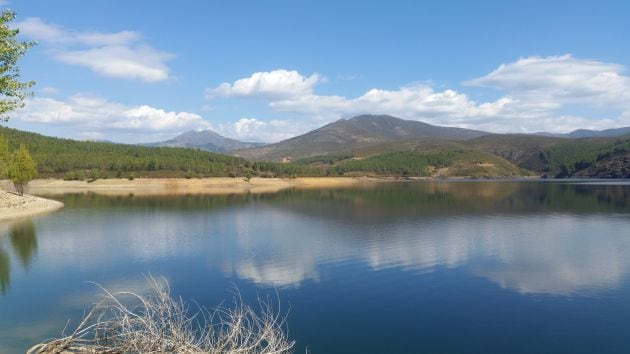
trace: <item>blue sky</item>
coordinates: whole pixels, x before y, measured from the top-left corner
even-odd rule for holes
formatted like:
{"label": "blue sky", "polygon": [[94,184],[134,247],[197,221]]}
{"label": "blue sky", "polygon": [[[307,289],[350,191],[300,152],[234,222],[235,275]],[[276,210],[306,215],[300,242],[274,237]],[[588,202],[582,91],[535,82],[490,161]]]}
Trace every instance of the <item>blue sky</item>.
{"label": "blue sky", "polygon": [[24,39],[39,41],[39,45],[26,54],[21,64],[23,78],[37,81],[34,93],[23,110],[14,113],[8,126],[53,135],[80,139],[104,139],[128,143],[163,140],[191,129],[213,129],[226,136],[243,140],[276,141],[306,132],[331,121],[365,113],[389,114],[439,125],[458,126],[498,132],[566,132],[578,128],[600,129],[630,125],[630,78],[626,69],[630,56],[629,1],[343,1],[191,1],[169,2],[147,1],[53,1],[15,0],[1,2],[18,13],[15,23]]}

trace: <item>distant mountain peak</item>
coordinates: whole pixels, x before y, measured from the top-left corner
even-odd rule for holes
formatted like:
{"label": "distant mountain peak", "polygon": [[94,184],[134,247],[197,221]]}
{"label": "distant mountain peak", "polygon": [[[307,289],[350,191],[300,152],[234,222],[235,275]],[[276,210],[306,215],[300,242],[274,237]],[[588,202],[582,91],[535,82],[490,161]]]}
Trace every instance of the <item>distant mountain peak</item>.
{"label": "distant mountain peak", "polygon": [[620,128],[601,130],[597,131],[599,130],[578,129],[566,134],[566,136],[573,138],[601,137],[616,137],[621,136],[630,135],[630,127],[622,127]]}
{"label": "distant mountain peak", "polygon": [[152,146],[179,147],[194,148],[214,152],[224,152],[232,150],[256,147],[264,145],[263,143],[249,142],[243,142],[233,139],[225,137],[212,130],[202,130],[198,131],[187,131],[171,139],[165,141],[147,144],[145,145]]}

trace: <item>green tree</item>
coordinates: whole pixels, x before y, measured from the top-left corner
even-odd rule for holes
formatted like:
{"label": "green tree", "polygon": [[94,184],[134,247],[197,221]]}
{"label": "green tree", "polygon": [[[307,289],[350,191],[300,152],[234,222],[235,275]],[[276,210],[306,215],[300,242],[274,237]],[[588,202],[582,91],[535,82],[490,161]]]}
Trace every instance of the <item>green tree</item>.
{"label": "green tree", "polygon": [[27,183],[35,177],[37,173],[36,169],[36,165],[26,147],[22,144],[18,150],[13,154],[9,168],[9,177],[13,183],[17,192],[21,195],[23,195],[24,187]]}
{"label": "green tree", "polygon": [[35,83],[32,81],[20,82],[20,71],[17,65],[18,60],[35,42],[28,42],[20,41],[15,38],[20,31],[8,25],[16,16],[15,12],[8,10],[4,10],[0,15],[0,121],[6,121],[10,118],[6,114],[16,109],[21,108],[24,104],[24,99],[31,94],[28,90]]}
{"label": "green tree", "polygon": [[9,164],[10,160],[10,156],[8,146],[8,142],[1,133],[0,136],[0,179],[8,177]]}

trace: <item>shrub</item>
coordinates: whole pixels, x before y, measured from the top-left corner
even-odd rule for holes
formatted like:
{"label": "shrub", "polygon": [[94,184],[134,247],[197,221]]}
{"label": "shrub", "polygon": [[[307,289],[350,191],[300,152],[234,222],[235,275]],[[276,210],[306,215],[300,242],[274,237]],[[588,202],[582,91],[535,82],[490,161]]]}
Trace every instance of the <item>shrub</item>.
{"label": "shrub", "polygon": [[31,157],[25,145],[20,145],[19,149],[13,154],[9,167],[9,177],[13,183],[17,192],[21,195],[23,195],[25,185],[37,175],[37,172],[35,163]]}
{"label": "shrub", "polygon": [[102,300],[96,304],[80,323],[73,333],[65,337],[48,341],[33,347],[27,353],[36,354],[68,352],[73,353],[245,353],[266,354],[274,353],[283,354],[292,352],[295,342],[289,340],[284,332],[285,318],[276,313],[269,302],[259,300],[260,310],[258,311],[243,303],[237,292],[233,308],[220,307],[211,311],[202,309],[193,314],[189,314],[189,305],[180,299],[172,299],[166,280],[149,279],[153,294],[148,296],[126,292],[112,293],[102,288]]}

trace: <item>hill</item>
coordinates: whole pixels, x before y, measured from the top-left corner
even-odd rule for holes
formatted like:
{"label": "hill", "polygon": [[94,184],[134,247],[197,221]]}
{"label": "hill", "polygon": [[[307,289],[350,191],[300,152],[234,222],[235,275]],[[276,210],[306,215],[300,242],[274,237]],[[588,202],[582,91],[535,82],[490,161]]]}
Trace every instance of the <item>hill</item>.
{"label": "hill", "polygon": [[623,127],[621,128],[601,130],[600,131],[594,130],[581,129],[575,130],[565,135],[572,138],[600,137],[613,137],[630,136],[630,127]]}
{"label": "hill", "polygon": [[87,141],[80,141],[50,137],[0,126],[0,133],[8,140],[10,151],[14,150],[21,144],[26,144],[36,164],[40,177],[53,177],[69,179],[92,179],[114,177],[211,177],[262,176],[267,177],[301,175],[312,175],[318,172],[308,167],[291,164],[261,163],[252,163],[242,158],[188,148],[154,147]]}
{"label": "hill", "polygon": [[437,149],[435,150],[413,150],[389,152],[362,158],[352,158],[341,161],[328,168],[328,174],[352,176],[363,175],[405,177],[466,178],[499,178],[524,176],[529,174],[501,157],[473,149],[461,149],[447,150]]}
{"label": "hill", "polygon": [[625,153],[623,154],[618,154],[611,156],[607,156],[595,162],[585,169],[576,173],[574,177],[601,178],[613,178],[630,179],[630,153]]}
{"label": "hill", "polygon": [[[188,148],[154,147],[61,139],[0,127],[0,133],[9,140],[11,150],[15,150],[19,144],[26,144],[36,162],[40,176],[70,179],[95,179],[113,177],[254,177],[324,176],[328,175],[343,176],[434,177],[494,178],[528,176],[539,176],[551,178],[577,177],[582,178],[629,178],[630,137],[575,138],[511,134],[494,134],[465,130],[433,130],[434,126],[400,123],[394,117],[364,116],[359,119],[334,123],[303,136],[320,136],[328,145],[290,163],[256,161],[252,162],[239,157]],[[345,133],[337,136],[340,142],[336,145],[331,142],[330,126],[337,127],[331,131]],[[372,127],[357,127],[357,122],[369,122]],[[326,152],[313,157],[316,151]],[[428,138],[427,130],[435,133]],[[296,150],[307,148],[293,145]]]}
{"label": "hill", "polygon": [[[602,136],[581,138],[572,138],[568,135],[538,134],[494,134],[473,130],[435,126],[420,122],[403,120],[390,116],[365,115],[332,123],[300,136],[263,147],[233,151],[235,155],[257,160],[280,161],[295,161],[300,164],[320,169],[327,174],[356,175],[360,174],[375,175],[451,177],[498,177],[534,175],[551,178],[580,177],[608,177],[625,176],[623,164],[626,159],[617,157],[630,151],[630,135],[623,135],[627,128],[622,128],[588,133]],[[582,129],[575,132],[587,132]]]}
{"label": "hill", "polygon": [[579,177],[590,177],[595,178],[601,175],[601,171],[597,175],[586,172],[578,173],[603,160],[630,152],[630,137],[588,138],[573,139],[569,138],[557,138],[537,136],[505,134],[480,137],[466,142],[470,146],[500,156],[522,168],[547,177],[561,178],[574,176]]}
{"label": "hill", "polygon": [[175,137],[175,138],[161,142],[145,144],[147,146],[176,147],[194,148],[214,152],[225,152],[231,150],[243,149],[247,148],[256,147],[264,145],[263,143],[243,142],[233,139],[225,137],[211,130],[204,130],[202,131],[189,131]]}
{"label": "hill", "polygon": [[626,178],[628,167],[626,165],[630,151],[630,138],[587,138],[577,139],[511,134],[494,134],[472,139],[458,141],[433,139],[406,140],[374,145],[354,150],[347,150],[340,153],[317,156],[296,160],[297,163],[326,170],[328,174],[359,175],[421,176],[440,177],[467,177],[471,178],[488,177],[542,176],[548,178]]}
{"label": "hill", "polygon": [[489,134],[485,132],[467,129],[436,126],[421,122],[404,120],[386,115],[363,115],[348,119],[342,119],[305,134],[277,143],[255,148],[231,151],[235,155],[254,160],[279,161],[296,160],[308,157],[350,151],[366,147],[404,140],[424,138],[451,140],[463,140],[475,138]]}

